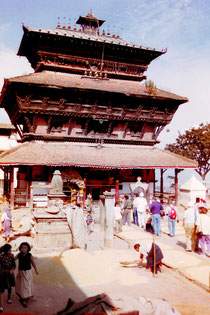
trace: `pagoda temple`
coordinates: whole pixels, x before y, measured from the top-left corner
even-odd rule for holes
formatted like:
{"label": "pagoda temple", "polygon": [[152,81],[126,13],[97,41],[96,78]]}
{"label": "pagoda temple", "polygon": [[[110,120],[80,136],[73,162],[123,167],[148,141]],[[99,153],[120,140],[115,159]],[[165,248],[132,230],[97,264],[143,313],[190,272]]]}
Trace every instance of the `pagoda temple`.
{"label": "pagoda temple", "polygon": [[[76,23],[80,26],[63,25],[59,23],[55,29],[33,29],[23,26],[23,37],[17,55],[26,57],[34,69],[34,73],[27,75],[5,79],[0,99],[0,106],[5,109],[18,132],[20,137],[20,143],[17,147],[7,151],[0,155],[0,165],[10,183],[5,189],[5,193],[10,196],[11,204],[20,202],[20,194],[26,205],[30,200],[30,186],[37,182],[50,183],[54,172],[57,168],[61,171],[64,182],[64,193],[71,195],[73,191],[82,191],[83,202],[89,192],[96,200],[104,191],[114,189],[118,194],[120,182],[136,182],[139,175],[145,183],[155,182],[155,169],[164,170],[170,168],[175,169],[177,194],[177,175],[180,169],[198,167],[195,162],[175,154],[157,148],[158,136],[165,126],[170,123],[179,105],[188,102],[187,98],[158,89],[150,85],[143,85],[142,81],[146,79],[146,71],[151,62],[166,52],[138,45],[123,39],[117,34],[106,33],[100,28],[105,21],[97,19],[90,11],[86,16],[80,16]],[[14,168],[18,168],[17,179],[17,186],[14,190]]]}

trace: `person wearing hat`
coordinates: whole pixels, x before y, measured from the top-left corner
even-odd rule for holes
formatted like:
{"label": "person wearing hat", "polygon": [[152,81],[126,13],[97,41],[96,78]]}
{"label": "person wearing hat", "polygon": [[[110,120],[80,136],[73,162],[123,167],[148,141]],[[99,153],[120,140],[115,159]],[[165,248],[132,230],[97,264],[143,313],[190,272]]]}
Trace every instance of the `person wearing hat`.
{"label": "person wearing hat", "polygon": [[195,207],[194,209],[194,205],[191,201],[188,203],[188,207],[186,211],[185,209],[183,220],[183,225],[185,230],[186,242],[186,251],[191,252],[191,251],[195,251],[196,239],[196,225],[197,217]]}

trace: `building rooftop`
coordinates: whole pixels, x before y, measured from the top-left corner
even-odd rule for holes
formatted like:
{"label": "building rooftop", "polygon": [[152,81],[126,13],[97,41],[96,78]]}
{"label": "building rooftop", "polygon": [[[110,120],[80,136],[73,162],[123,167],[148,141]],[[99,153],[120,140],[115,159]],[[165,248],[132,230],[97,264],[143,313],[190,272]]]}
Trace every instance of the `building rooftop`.
{"label": "building rooftop", "polygon": [[0,129],[7,129],[14,130],[17,129],[13,126],[15,125],[4,123],[0,123]]}
{"label": "building rooftop", "polygon": [[187,168],[197,168],[197,163],[189,159],[173,153],[154,147],[140,146],[142,147],[116,145],[92,144],[81,144],[65,142],[49,141],[31,141],[20,145],[17,147],[0,154],[0,165],[41,165],[64,166],[90,167],[99,168],[122,169],[139,169],[170,168],[176,168],[180,169]]}
{"label": "building rooftop", "polygon": [[[138,96],[150,98],[155,99],[168,99],[177,100],[181,103],[187,102],[189,100],[187,98],[165,91],[158,89],[157,88],[155,94],[150,94],[147,89],[145,85],[143,85],[139,82],[135,81],[130,81],[115,79],[97,79],[93,77],[84,76],[72,74],[64,73],[49,71],[41,71],[43,72],[33,73],[28,75],[15,77],[5,80],[5,82],[25,83],[28,84],[43,85],[51,87],[60,88],[68,88],[106,91],[107,92],[126,94],[128,96]],[[2,98],[4,93],[4,89],[2,92]]]}
{"label": "building rooftop", "polygon": [[146,50],[156,51],[162,53],[166,52],[162,50],[157,50],[157,49],[135,44],[120,37],[114,36],[102,35],[96,35],[77,30],[63,29],[64,28],[46,29],[44,28],[36,29],[25,27],[24,27],[27,31],[41,33],[56,35],[60,36],[71,37],[80,39],[84,39],[92,41],[96,41],[98,42],[112,44],[131,47]]}

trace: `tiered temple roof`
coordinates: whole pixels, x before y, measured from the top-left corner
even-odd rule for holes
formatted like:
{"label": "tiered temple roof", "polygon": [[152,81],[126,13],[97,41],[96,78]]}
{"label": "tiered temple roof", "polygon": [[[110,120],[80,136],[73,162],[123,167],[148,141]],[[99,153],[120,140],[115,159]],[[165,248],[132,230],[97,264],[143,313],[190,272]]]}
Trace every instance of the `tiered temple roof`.
{"label": "tiered temple roof", "polygon": [[1,155],[0,163],[4,165],[12,165],[16,166],[23,165],[37,165],[64,166],[87,167],[114,169],[145,169],[168,168],[175,168],[179,169],[186,168],[197,168],[197,163],[189,159],[176,154],[153,147],[144,146],[136,148],[136,146],[120,146],[106,145],[99,143],[98,145],[92,144],[80,144],[64,142],[30,141],[23,144],[2,154]]}

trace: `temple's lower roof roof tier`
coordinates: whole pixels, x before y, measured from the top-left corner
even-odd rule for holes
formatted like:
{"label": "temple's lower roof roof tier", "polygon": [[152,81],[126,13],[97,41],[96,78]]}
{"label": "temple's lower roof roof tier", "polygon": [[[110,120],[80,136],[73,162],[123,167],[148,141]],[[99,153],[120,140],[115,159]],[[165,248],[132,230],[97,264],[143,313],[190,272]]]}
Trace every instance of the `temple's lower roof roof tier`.
{"label": "temple's lower roof roof tier", "polygon": [[135,81],[131,81],[112,79],[97,79],[93,77],[89,77],[77,75],[48,71],[41,71],[43,72],[28,74],[30,75],[16,77],[12,78],[6,80],[7,82],[22,83],[38,85],[42,85],[57,88],[64,88],[81,89],[101,91],[124,94],[127,96],[136,96],[149,98],[154,99],[168,99],[180,101],[179,103],[183,103],[188,101],[187,97],[183,97],[160,89],[155,89],[155,93],[149,93],[149,92],[145,85]]}
{"label": "temple's lower roof roof tier", "polygon": [[32,142],[27,142],[5,152],[0,155],[0,165],[40,165],[63,166],[91,167],[98,168],[123,169],[140,169],[171,168],[183,169],[184,168],[197,168],[197,163],[191,160],[171,152],[154,147],[140,146],[142,147],[129,146],[94,144],[81,144],[64,142],[48,141],[30,141]]}

